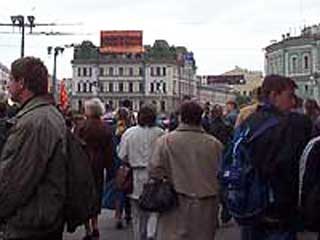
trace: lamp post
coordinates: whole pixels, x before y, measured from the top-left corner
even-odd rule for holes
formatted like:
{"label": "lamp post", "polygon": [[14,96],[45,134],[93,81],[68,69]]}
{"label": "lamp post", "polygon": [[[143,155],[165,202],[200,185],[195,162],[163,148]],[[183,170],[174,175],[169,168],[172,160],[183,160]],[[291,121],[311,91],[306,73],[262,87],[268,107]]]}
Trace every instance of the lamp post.
{"label": "lamp post", "polygon": [[67,45],[62,46],[64,47],[59,46],[53,47],[51,46],[47,47],[48,55],[51,55],[52,53],[52,49],[54,52],[53,51],[54,59],[53,72],[52,77],[52,87],[51,91],[53,96],[56,101],[57,99],[57,63],[57,57],[58,55],[63,53],[65,49],[66,48],[70,48],[75,46],[75,44],[71,44]]}
{"label": "lamp post", "polygon": [[64,48],[58,46],[53,48],[51,46],[47,48],[48,51],[48,55],[51,55],[52,53],[52,49],[54,49],[54,54],[53,52],[54,58],[53,72],[52,79],[52,93],[55,100],[57,99],[57,95],[56,82],[57,82],[56,71],[57,57],[61,52],[61,55],[64,51]]}
{"label": "lamp post", "polygon": [[30,27],[30,33],[32,33],[32,28],[36,26],[35,25],[34,23],[35,17],[33,16],[27,16],[27,17],[29,24],[25,24],[25,17],[22,15],[18,15],[14,16],[11,16],[11,19],[13,26],[19,26],[17,27],[21,28],[21,32],[22,36],[21,37],[21,57],[24,57],[25,39],[25,28],[26,26]]}

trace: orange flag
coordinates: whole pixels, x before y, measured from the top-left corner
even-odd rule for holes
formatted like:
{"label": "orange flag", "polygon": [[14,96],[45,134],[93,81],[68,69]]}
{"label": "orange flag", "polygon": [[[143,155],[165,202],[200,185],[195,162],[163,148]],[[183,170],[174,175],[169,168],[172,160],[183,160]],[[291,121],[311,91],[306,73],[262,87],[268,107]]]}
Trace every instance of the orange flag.
{"label": "orange flag", "polygon": [[68,93],[67,92],[65,84],[65,80],[62,80],[60,84],[60,104],[62,109],[66,109],[69,103]]}

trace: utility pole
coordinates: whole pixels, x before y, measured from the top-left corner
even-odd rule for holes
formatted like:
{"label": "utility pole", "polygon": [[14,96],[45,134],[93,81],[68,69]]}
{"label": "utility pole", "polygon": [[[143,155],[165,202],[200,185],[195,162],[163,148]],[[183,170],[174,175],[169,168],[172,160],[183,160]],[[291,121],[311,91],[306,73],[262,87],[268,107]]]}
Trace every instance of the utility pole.
{"label": "utility pole", "polygon": [[[49,26],[68,25],[79,25],[77,24],[66,24],[46,23],[35,23],[35,17],[33,16],[28,16],[26,17],[27,21],[26,23],[25,16],[21,15],[10,16],[12,23],[0,23],[0,28],[1,26],[12,27],[18,27],[21,31],[21,57],[24,57],[25,47],[25,27],[29,28],[29,34],[33,34],[33,28],[37,27],[38,26]],[[51,34],[51,33],[40,32],[40,34],[55,35],[65,35],[62,33],[55,33]]]}

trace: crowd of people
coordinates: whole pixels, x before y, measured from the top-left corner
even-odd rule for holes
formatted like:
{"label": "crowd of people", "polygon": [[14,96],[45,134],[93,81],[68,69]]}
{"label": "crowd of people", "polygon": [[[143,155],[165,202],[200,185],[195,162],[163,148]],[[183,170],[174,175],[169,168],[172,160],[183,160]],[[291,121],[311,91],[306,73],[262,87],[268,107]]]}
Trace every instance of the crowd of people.
{"label": "crowd of people", "polygon": [[[89,99],[84,103],[84,113],[72,114],[66,109],[59,109],[48,91],[48,71],[41,60],[33,57],[24,57],[12,63],[8,89],[11,100],[17,103],[19,107],[12,107],[0,102],[0,234],[0,239],[58,240],[63,238],[66,206],[68,195],[68,149],[67,133],[72,133],[82,145],[88,158],[92,175],[83,177],[93,178],[96,198],[93,208],[88,209],[88,217],[80,223],[85,227],[84,240],[100,239],[99,218],[102,208],[114,209],[117,230],[132,224],[135,240],[210,240],[214,239],[221,220],[222,224],[234,220],[241,228],[241,240],[316,240],[320,231],[320,161],[320,108],[316,100],[308,99],[304,101],[295,95],[296,84],[291,78],[277,75],[266,76],[256,98],[251,104],[240,109],[235,101],[230,100],[223,106],[213,103],[200,104],[186,97],[175,112],[171,113],[167,124],[158,124],[156,107],[151,104],[142,106],[136,116],[126,104],[115,110],[97,98]],[[142,196],[150,201],[142,203]],[[146,211],[146,203],[152,210]],[[85,203],[79,199],[78,206]],[[167,205],[168,200],[175,204]]]}

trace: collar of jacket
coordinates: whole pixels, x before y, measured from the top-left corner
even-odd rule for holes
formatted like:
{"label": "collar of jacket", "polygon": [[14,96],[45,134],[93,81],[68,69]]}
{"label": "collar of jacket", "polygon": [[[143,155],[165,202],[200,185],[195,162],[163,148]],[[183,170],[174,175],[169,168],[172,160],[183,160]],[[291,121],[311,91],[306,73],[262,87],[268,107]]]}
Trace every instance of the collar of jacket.
{"label": "collar of jacket", "polygon": [[51,105],[52,103],[46,96],[42,96],[42,95],[40,96],[36,96],[27,101],[21,108],[18,112],[15,117],[18,118],[20,118],[27,113],[37,108],[42,106]]}
{"label": "collar of jacket", "polygon": [[200,126],[196,126],[182,123],[177,127],[176,131],[185,131],[196,132],[205,133],[204,129]]}

